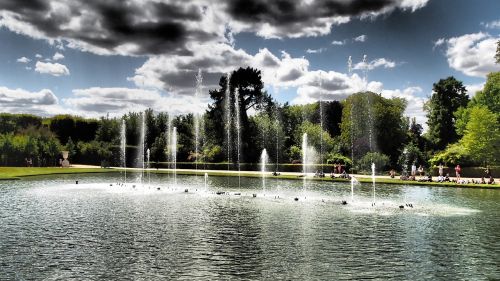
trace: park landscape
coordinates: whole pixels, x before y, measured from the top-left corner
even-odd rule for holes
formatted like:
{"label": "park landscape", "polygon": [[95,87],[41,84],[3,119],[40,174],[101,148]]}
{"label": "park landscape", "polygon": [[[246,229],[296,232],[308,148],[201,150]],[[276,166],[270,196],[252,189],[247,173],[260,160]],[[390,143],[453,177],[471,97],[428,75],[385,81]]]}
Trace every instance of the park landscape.
{"label": "park landscape", "polygon": [[[145,9],[160,19],[177,18],[159,25],[154,21],[129,23],[125,18],[145,18],[145,14],[113,2],[103,6],[92,3],[61,3],[54,1],[52,6],[38,6],[60,16],[73,12],[53,8],[60,4],[67,8],[83,7],[101,16],[98,21],[109,37],[105,43],[83,35],[74,24],[49,30],[36,19],[35,7],[26,4],[0,4],[0,35],[15,41],[29,39],[60,55],[36,57],[34,80],[53,86],[72,75],[62,63],[71,58],[73,52],[84,52],[89,64],[144,56],[148,60],[127,79],[140,87],[152,79],[165,79],[161,95],[149,86],[138,89],[103,86],[73,90],[72,95],[59,98],[49,88],[37,92],[0,86],[0,279],[13,280],[187,279],[192,280],[326,280],[371,279],[436,280],[463,279],[494,280],[500,277],[497,216],[500,196],[500,38],[481,32],[464,38],[437,38],[427,49],[448,48],[445,52],[450,69],[436,72],[427,86],[431,93],[425,98],[414,95],[412,86],[403,91],[380,88],[378,67],[393,69],[416,61],[395,63],[349,49],[345,56],[332,52],[339,70],[321,70],[321,63],[309,58],[318,70],[294,69],[283,75],[284,68],[303,63],[306,57],[298,58],[282,50],[281,59],[262,47],[254,58],[237,58],[243,51],[234,45],[261,36],[264,43],[276,36],[282,38],[306,38],[305,31],[321,38],[335,33],[335,26],[327,33],[314,33],[315,20],[299,22],[314,13],[301,11],[302,6],[288,1],[276,6],[258,1],[238,1],[217,7],[205,3],[147,2]],[[303,4],[326,10],[325,19],[342,15],[362,24],[412,16],[434,7],[436,1],[380,2],[381,7],[331,0]],[[186,43],[197,36],[212,41],[208,17],[215,26],[220,12],[240,23],[226,24],[225,30],[210,54]],[[329,43],[333,47],[305,50],[312,57],[351,44],[367,43],[366,35]],[[483,41],[455,59],[454,53],[470,37]],[[30,72],[33,58],[24,56],[15,62]],[[497,21],[479,23],[494,35],[500,27]],[[483,83],[473,88],[466,75],[482,77]],[[110,80],[121,71],[112,65],[105,76]],[[39,33],[16,29],[23,24],[34,26]],[[463,57],[466,76],[456,73]],[[71,79],[52,89],[81,82]],[[293,28],[299,23],[312,26],[299,31]],[[197,22],[203,36],[190,29]],[[251,18],[238,11],[245,6]],[[183,71],[170,73],[173,64]],[[88,80],[98,79],[88,70]],[[85,13],[71,16],[83,20]],[[11,77],[3,69],[0,75]]]}

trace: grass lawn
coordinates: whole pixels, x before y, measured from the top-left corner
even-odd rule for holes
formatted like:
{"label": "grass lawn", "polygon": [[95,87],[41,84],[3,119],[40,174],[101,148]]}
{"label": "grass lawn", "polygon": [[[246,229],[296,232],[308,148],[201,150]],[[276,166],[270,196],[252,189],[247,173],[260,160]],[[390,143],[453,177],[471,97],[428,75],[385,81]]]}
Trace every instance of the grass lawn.
{"label": "grass lawn", "polygon": [[42,175],[62,174],[85,173],[96,173],[111,172],[115,172],[117,171],[112,169],[92,168],[71,168],[49,167],[0,167],[0,180],[15,179],[20,179],[20,177]]}
{"label": "grass lawn", "polygon": [[[94,173],[121,172],[121,169],[93,168],[70,168],[48,167],[0,167],[0,180],[19,179],[28,176],[63,174]],[[416,185],[429,186],[454,187],[469,188],[477,188],[500,189],[500,184],[495,184],[491,185],[485,184],[458,184],[451,182],[442,183],[434,182],[403,181],[398,179],[380,178],[376,178],[376,183],[379,184]],[[303,180],[303,177],[295,175],[284,174],[277,176],[273,176],[269,173],[267,173],[267,178],[273,179]],[[328,176],[324,178],[314,178],[308,177],[308,180],[320,181],[341,182],[349,183],[349,180],[345,179],[337,178],[332,179]],[[220,171],[209,171],[208,176],[229,176],[233,177],[238,176],[237,173],[230,173],[222,170]],[[204,175],[205,171],[183,170],[178,170],[177,175]],[[359,182],[365,184],[371,184],[373,180],[368,176],[364,177],[357,177]],[[257,178],[262,176],[257,173],[248,173],[243,171],[239,174],[243,177],[252,177]],[[150,170],[151,173],[172,173],[172,171],[162,170]],[[139,172],[139,170],[127,170],[127,173]]]}

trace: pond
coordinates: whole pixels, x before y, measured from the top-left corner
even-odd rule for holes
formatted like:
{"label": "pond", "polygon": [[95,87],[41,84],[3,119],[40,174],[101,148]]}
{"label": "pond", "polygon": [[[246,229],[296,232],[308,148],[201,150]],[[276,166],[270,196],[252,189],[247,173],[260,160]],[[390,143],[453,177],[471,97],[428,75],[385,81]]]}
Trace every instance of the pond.
{"label": "pond", "polygon": [[[381,185],[377,185],[376,204],[372,206],[372,185],[356,185],[352,202],[349,185],[344,183],[310,182],[303,191],[303,181],[267,179],[265,191],[259,178],[209,177],[206,189],[203,176],[177,176],[175,187],[168,175],[151,175],[151,185],[117,185],[121,178],[119,174],[106,175],[76,175],[37,177],[16,181],[0,181],[0,280],[166,280],[340,280],[355,279],[396,280],[491,280],[500,278],[500,237],[499,210],[500,194],[497,190]],[[347,205],[340,204],[342,200],[348,201]]]}

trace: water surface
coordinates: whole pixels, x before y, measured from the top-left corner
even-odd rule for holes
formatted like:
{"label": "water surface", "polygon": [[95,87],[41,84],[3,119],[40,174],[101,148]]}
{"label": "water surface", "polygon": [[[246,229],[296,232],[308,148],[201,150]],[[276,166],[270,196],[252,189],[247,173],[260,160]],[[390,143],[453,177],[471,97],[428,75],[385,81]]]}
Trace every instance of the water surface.
{"label": "water surface", "polygon": [[[109,185],[120,180],[119,175],[67,175],[35,178],[19,181],[0,181],[0,280],[7,280],[260,280],[333,280],[362,279],[389,280],[500,280],[500,236],[499,213],[500,191],[492,190],[379,185],[377,189],[376,205],[372,208],[371,185],[356,186],[354,201],[346,206],[340,204],[340,200],[350,200],[350,186],[342,183],[308,183],[305,192],[301,181],[269,180],[264,191],[260,179],[242,179],[238,188],[238,178],[210,177],[205,191],[203,177],[177,177],[178,187],[171,187],[168,176],[151,176],[151,187]],[[415,208],[398,209],[410,201]],[[214,191],[229,191],[231,195],[216,195]],[[80,184],[73,184],[77,177]]]}

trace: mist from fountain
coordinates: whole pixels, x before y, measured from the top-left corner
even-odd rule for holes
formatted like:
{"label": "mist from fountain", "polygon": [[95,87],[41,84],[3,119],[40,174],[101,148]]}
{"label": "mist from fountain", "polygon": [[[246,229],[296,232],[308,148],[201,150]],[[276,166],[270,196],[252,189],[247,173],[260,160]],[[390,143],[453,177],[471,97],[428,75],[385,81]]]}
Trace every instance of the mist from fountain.
{"label": "mist from fountain", "polygon": [[124,119],[122,119],[121,129],[120,138],[120,155],[121,165],[123,169],[124,176],[123,181],[123,183],[126,183],[127,176],[126,173],[126,124]]}
{"label": "mist from fountain", "polygon": [[[351,102],[350,115],[350,131],[351,151],[351,181],[351,202],[355,201],[354,200],[354,188],[355,180],[353,172],[354,170],[354,129],[353,115],[354,111],[354,104],[355,103]],[[353,57],[349,56],[348,61],[348,71],[350,77],[352,70],[352,58]]]}
{"label": "mist from fountain", "polygon": [[323,156],[324,152],[323,135],[323,129],[324,129],[323,125],[324,121],[323,118],[324,118],[323,114],[322,97],[322,83],[321,74],[320,72],[319,89],[319,93],[320,93],[319,97],[319,101],[320,121],[320,126],[321,130],[320,135],[320,152],[321,170],[322,174],[324,172],[323,165],[324,167]]}
{"label": "mist from fountain", "polygon": [[262,183],[263,194],[265,195],[266,189],[266,166],[268,162],[268,155],[266,149],[263,149],[261,154],[260,161],[261,159],[260,163]]}
{"label": "mist from fountain", "polygon": [[[196,172],[198,169],[198,161],[200,138],[200,127],[201,117],[200,115],[197,111],[194,115],[194,120],[195,150],[195,166]],[[200,68],[197,75],[196,76],[196,83],[195,100],[198,104],[200,102],[199,101],[202,89],[202,80],[203,82],[202,72]]]}
{"label": "mist from fountain", "polygon": [[307,188],[307,163],[308,159],[307,150],[307,146],[308,142],[307,133],[304,133],[302,139],[302,161],[303,175],[304,173],[303,180],[303,191],[305,192]]}
{"label": "mist from fountain", "polygon": [[142,186],[143,182],[144,173],[145,165],[145,138],[146,132],[145,117],[145,113],[141,113],[141,118],[140,131],[138,149],[138,155],[137,160],[139,163],[139,167],[143,168],[142,169],[142,170],[139,177],[139,181]]}
{"label": "mist from fountain", "polygon": [[232,121],[231,106],[230,85],[231,74],[229,72],[226,77],[227,83],[226,82],[225,101],[225,118],[227,150],[227,158],[228,162],[227,164],[227,168],[228,172],[230,170],[231,156],[231,147],[232,149],[231,143],[232,145],[231,138],[231,127]]}
{"label": "mist from fountain", "polygon": [[[166,133],[167,149],[166,153],[167,161],[167,169],[171,169],[172,167],[172,127],[173,119],[170,113],[168,113],[167,131]],[[170,178],[170,174],[168,173],[167,172],[167,177]]]}
{"label": "mist from fountain", "polygon": [[148,183],[148,187],[149,189],[151,185],[150,170],[150,151],[149,147],[146,151],[146,158],[147,164],[146,169],[147,167]]}
{"label": "mist from fountain", "polygon": [[208,191],[208,173],[204,173],[204,184],[205,192]]}
{"label": "mist from fountain", "polygon": [[238,176],[238,187],[241,187],[241,165],[240,161],[241,151],[241,118],[240,113],[239,94],[239,90],[237,87],[234,91],[235,105],[236,117],[235,115],[236,121],[237,142],[237,156]]}
{"label": "mist from fountain", "polygon": [[173,127],[172,132],[172,139],[171,143],[172,143],[171,151],[172,155],[173,171],[174,186],[177,186],[176,170],[177,158],[177,127]]}
{"label": "mist from fountain", "polygon": [[375,163],[372,163],[371,166],[372,174],[372,178],[373,194],[373,206],[375,206],[376,200],[376,192],[375,188],[376,184],[375,186],[376,181],[375,170],[376,170]]}

